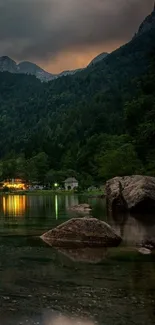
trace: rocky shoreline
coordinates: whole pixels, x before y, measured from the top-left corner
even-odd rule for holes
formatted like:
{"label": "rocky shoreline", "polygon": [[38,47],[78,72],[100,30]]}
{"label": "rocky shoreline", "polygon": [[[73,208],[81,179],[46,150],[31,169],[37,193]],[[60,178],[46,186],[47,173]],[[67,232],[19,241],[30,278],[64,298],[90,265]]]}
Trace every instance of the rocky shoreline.
{"label": "rocky shoreline", "polygon": [[[117,247],[122,242],[123,238],[121,234],[114,229],[108,224],[95,218],[91,215],[92,207],[88,204],[81,204],[70,207],[68,211],[74,212],[79,216],[70,220],[49,231],[41,236],[42,240],[51,246],[65,248],[82,248],[113,247]],[[136,221],[137,216],[145,218],[146,212],[154,211],[155,203],[155,178],[146,176],[135,175],[131,176],[121,177],[116,177],[110,180],[106,184],[106,194],[107,214],[109,219],[118,217],[125,224],[129,218],[135,218]],[[144,233],[139,241],[135,242],[135,247],[141,254],[150,254],[155,248],[155,236],[153,232],[151,239]],[[105,196],[101,194],[100,198],[104,198]]]}

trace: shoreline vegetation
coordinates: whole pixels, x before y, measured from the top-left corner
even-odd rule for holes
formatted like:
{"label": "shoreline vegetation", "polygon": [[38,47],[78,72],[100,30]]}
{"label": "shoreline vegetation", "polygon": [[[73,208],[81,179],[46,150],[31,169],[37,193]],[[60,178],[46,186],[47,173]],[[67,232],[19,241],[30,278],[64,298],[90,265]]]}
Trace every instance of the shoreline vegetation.
{"label": "shoreline vegetation", "polygon": [[35,196],[44,195],[42,196],[51,195],[71,195],[75,194],[80,195],[97,198],[98,196],[98,198],[103,196],[104,198],[104,191],[99,190],[93,191],[76,191],[54,190],[35,190],[33,191],[10,191],[4,192],[6,191],[0,191],[0,196],[7,195],[20,195]]}

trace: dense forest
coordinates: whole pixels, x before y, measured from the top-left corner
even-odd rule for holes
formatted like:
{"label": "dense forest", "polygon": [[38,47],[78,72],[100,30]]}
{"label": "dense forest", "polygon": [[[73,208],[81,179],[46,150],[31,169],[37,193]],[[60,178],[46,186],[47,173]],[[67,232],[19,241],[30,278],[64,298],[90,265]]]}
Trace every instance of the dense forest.
{"label": "dense forest", "polygon": [[80,187],[85,188],[91,185],[100,185],[107,179],[117,175],[129,175],[135,173],[143,173],[155,176],[155,151],[154,146],[155,130],[155,49],[153,45],[155,36],[155,28],[150,30],[133,38],[130,42],[114,52],[101,61],[74,75],[63,77],[48,83],[42,83],[33,76],[11,74],[6,72],[0,73],[0,176],[1,180],[8,178],[21,177],[31,181],[36,181],[46,184],[57,182],[62,183],[67,176],[76,176],[80,181]]}

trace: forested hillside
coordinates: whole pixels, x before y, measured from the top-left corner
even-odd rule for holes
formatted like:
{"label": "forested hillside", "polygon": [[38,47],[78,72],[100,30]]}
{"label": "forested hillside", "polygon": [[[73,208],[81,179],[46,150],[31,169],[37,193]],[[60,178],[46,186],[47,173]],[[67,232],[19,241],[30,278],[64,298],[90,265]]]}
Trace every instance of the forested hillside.
{"label": "forested hillside", "polygon": [[15,75],[5,72],[0,74],[0,156],[1,162],[0,175],[1,179],[8,177],[22,176],[30,180],[36,180],[47,183],[62,182],[66,176],[77,176],[81,181],[81,186],[86,187],[92,184],[98,184],[113,176],[137,173],[155,174],[155,152],[154,148],[155,122],[155,67],[154,62],[155,52],[153,44],[155,37],[155,29],[153,28],[136,37],[130,42],[99,62],[72,76],[66,76],[48,83],[44,84],[34,77],[25,75]]}

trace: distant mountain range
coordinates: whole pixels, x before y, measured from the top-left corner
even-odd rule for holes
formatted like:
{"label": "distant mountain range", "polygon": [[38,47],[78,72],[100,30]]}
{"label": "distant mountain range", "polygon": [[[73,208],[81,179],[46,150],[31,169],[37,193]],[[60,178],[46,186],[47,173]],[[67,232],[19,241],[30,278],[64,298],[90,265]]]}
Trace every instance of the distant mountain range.
{"label": "distant mountain range", "polygon": [[[33,75],[35,76],[42,81],[47,82],[58,78],[61,77],[69,75],[73,75],[78,72],[85,70],[90,67],[95,65],[106,58],[107,58],[108,54],[110,53],[105,53],[105,52],[100,54],[91,61],[86,68],[79,69],[67,71],[64,71],[58,74],[52,74],[44,70],[37,65],[31,62],[27,61],[22,62],[18,64],[13,60],[7,56],[4,56],[0,57],[0,72],[2,72],[6,71],[11,73]],[[134,38],[135,38],[150,30],[155,27],[155,6],[154,9],[150,15],[146,17],[140,26],[138,31],[135,35]]]}
{"label": "distant mountain range", "polygon": [[[39,79],[42,81],[47,82],[58,78],[64,76],[68,75],[72,75],[85,69],[79,69],[67,71],[64,71],[59,74],[52,74],[44,70],[37,65],[31,62],[27,61],[22,62],[18,64],[13,60],[7,56],[3,56],[1,57],[0,58],[0,72],[2,72],[6,71],[12,73],[16,73],[32,75],[37,76],[35,77]],[[95,58],[94,58],[88,66],[96,64],[96,63],[105,58],[108,54],[109,53],[102,53]]]}

